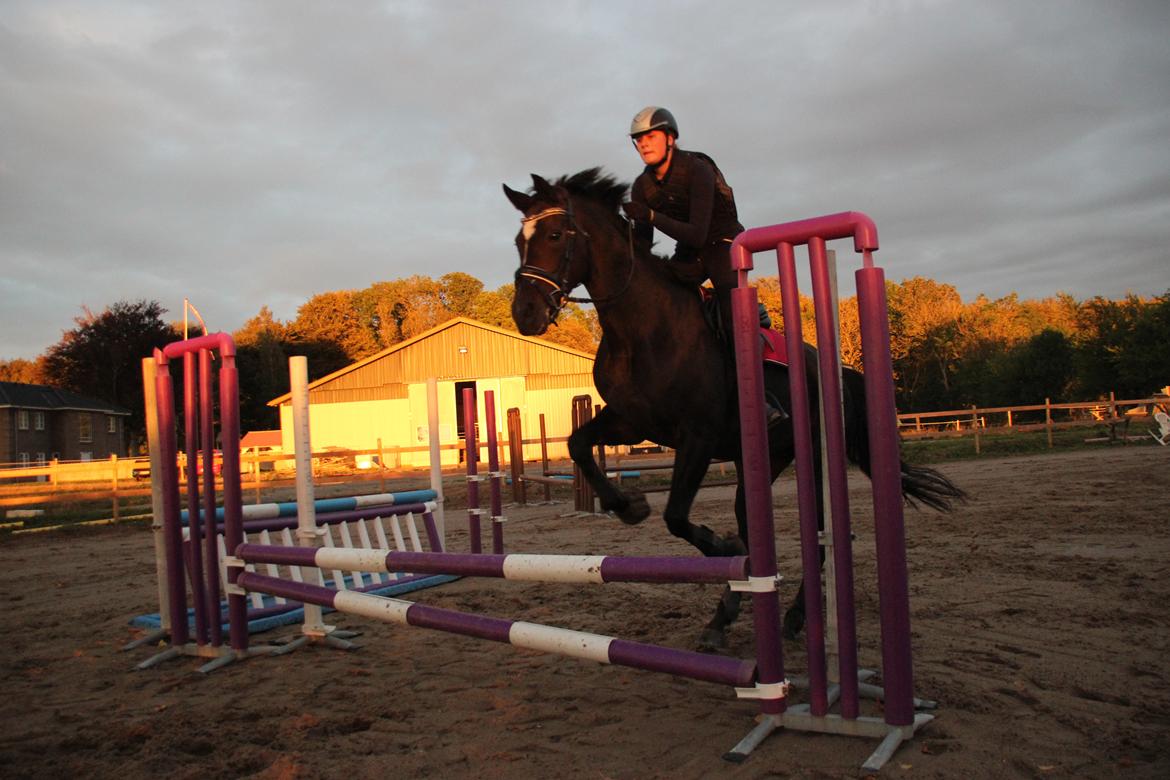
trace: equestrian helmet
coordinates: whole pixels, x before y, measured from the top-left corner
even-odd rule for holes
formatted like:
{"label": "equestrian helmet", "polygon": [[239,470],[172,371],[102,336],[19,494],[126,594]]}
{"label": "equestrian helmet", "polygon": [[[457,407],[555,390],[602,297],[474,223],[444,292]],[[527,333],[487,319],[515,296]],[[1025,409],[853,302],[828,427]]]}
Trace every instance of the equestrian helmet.
{"label": "equestrian helmet", "polygon": [[653,130],[663,129],[677,138],[679,134],[679,128],[677,122],[671,112],[664,108],[656,106],[647,106],[637,113],[632,121],[629,134],[633,138]]}

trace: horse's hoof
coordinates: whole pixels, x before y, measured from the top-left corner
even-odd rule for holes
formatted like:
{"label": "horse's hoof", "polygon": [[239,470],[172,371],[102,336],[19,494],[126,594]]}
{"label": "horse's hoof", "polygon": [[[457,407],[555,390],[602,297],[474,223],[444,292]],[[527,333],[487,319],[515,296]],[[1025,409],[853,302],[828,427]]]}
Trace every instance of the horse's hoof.
{"label": "horse's hoof", "polygon": [[628,525],[637,525],[646,519],[650,514],[650,507],[644,495],[639,492],[631,492],[626,494],[627,504],[625,508],[616,512],[617,515],[622,522]]}
{"label": "horse's hoof", "polygon": [[725,557],[743,556],[748,554],[747,548],[739,536],[733,533],[729,533],[720,540],[717,555]]}
{"label": "horse's hoof", "polygon": [[714,653],[726,647],[726,637],[725,632],[712,628],[706,628],[701,635],[698,640],[696,648],[699,652],[708,653]]}

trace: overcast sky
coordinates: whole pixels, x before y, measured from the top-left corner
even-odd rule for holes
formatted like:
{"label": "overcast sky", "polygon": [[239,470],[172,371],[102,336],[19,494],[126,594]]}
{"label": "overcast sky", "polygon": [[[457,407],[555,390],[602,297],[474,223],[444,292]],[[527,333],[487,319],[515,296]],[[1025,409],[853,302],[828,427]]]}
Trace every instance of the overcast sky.
{"label": "overcast sky", "polygon": [[[207,2],[0,0],[0,358],[33,358],[58,340],[85,305],[96,312],[119,300],[157,299],[177,319],[188,296],[215,330],[235,330],[265,305],[284,321],[312,294],[418,274],[471,273],[492,289],[511,280],[518,215],[500,192],[501,182],[525,189],[530,171],[552,177],[599,164],[629,181],[640,169],[626,134],[631,116],[647,103],[670,107],[682,126],[680,145],[712,154],[735,189],[742,220],[749,228],[845,210],[865,211],[877,222],[882,248],[875,258],[892,281],[922,275],[956,287],[965,300],[1018,292],[1022,297],[1158,295],[1170,290],[1170,1],[973,2],[603,2]],[[856,266],[848,244],[838,244],[844,271]]]}

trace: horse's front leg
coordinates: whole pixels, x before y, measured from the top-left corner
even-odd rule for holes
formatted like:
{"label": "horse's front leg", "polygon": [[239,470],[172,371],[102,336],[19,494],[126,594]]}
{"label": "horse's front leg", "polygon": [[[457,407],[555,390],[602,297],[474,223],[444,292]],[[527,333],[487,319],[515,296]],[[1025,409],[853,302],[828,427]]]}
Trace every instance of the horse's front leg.
{"label": "horse's front leg", "polygon": [[669,530],[673,535],[690,543],[706,556],[743,555],[747,550],[736,535],[721,539],[709,526],[692,524],[689,517],[690,510],[710,463],[710,451],[708,447],[683,444],[676,451],[670,491],[663,517]]}
{"label": "horse's front leg", "polygon": [[635,433],[607,407],[601,410],[598,415],[572,433],[569,438],[568,445],[570,456],[597,497],[603,511],[614,512],[625,524],[636,525],[650,515],[650,507],[641,491],[634,489],[623,489],[608,478],[598,464],[594,456],[595,448],[599,443],[609,445],[635,443],[645,438]]}

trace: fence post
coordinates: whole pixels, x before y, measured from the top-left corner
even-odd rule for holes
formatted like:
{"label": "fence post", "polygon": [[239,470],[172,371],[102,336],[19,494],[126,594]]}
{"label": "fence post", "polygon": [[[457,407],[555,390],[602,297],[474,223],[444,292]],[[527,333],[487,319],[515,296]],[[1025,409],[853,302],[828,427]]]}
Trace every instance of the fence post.
{"label": "fence post", "polygon": [[386,468],[385,463],[385,456],[382,438],[378,436],[377,441],[378,456],[379,466],[379,492],[384,493],[385,491],[385,472]]}
{"label": "fence post", "polygon": [[[546,420],[543,412],[539,415],[542,467],[542,476],[549,477],[549,461],[547,451]],[[544,482],[544,498],[545,502],[551,502],[551,486],[548,482]]]}
{"label": "fence post", "polygon": [[972,412],[972,424],[974,431],[975,449],[976,455],[981,454],[981,445],[979,420],[977,415],[976,406],[972,404],[971,408]]}
{"label": "fence post", "polygon": [[1051,403],[1050,398],[1046,397],[1045,400],[1045,406],[1047,438],[1047,445],[1049,449],[1053,448],[1053,433],[1051,411]]}
{"label": "fence post", "polygon": [[112,496],[112,518],[116,523],[119,519],[118,473],[118,459],[116,453],[111,453],[110,458],[110,462],[112,478],[111,486]]}

